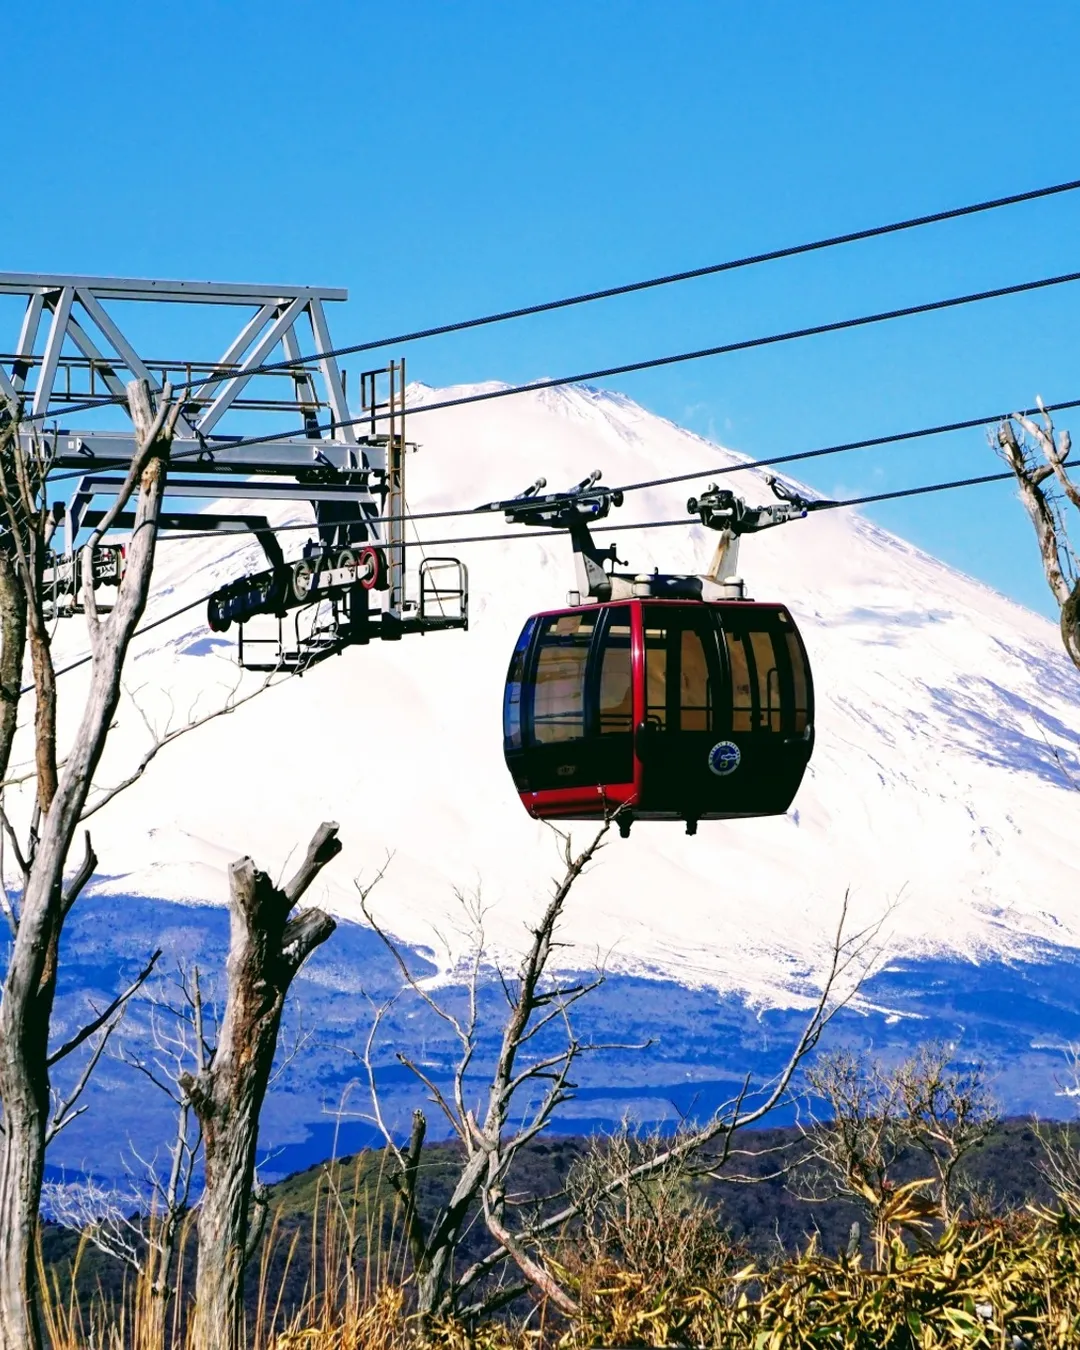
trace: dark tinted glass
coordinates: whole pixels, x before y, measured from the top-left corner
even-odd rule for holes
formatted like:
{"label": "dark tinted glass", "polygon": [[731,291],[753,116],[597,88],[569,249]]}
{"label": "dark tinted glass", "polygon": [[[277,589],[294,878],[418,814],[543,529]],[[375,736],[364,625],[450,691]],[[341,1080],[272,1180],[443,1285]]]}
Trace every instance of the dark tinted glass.
{"label": "dark tinted glass", "polygon": [[668,630],[667,625],[654,609],[645,613],[644,641],[645,645],[646,720],[649,725],[663,729],[667,727]]}
{"label": "dark tinted glass", "polygon": [[599,668],[598,701],[598,729],[601,735],[630,732],[633,727],[633,706],[630,615],[628,610],[613,610],[603,634]]}
{"label": "dark tinted glass", "polygon": [[585,685],[588,656],[595,623],[595,612],[562,615],[542,620],[536,668],[532,722],[533,740],[540,745],[581,738],[585,733]]}
{"label": "dark tinted glass", "polygon": [[770,630],[756,630],[749,633],[756,674],[758,707],[759,711],[758,726],[762,729],[778,733],[782,730],[780,679],[777,651],[780,633]]}
{"label": "dark tinted glass", "polygon": [[711,612],[703,607],[675,606],[661,611],[658,607],[645,609],[646,721],[655,728],[690,732],[710,732],[715,728],[719,674],[716,630]]}
{"label": "dark tinted glass", "polygon": [[788,655],[792,670],[794,701],[794,721],[793,730],[800,734],[805,731],[810,719],[810,680],[806,654],[798,635],[793,628],[788,628],[785,633]]}
{"label": "dark tinted glass", "polygon": [[522,745],[522,687],[529,644],[535,627],[535,619],[530,619],[526,624],[518,640],[511,660],[504,691],[503,717],[504,743],[506,749],[519,749]]}
{"label": "dark tinted glass", "polygon": [[722,621],[725,632],[732,693],[732,731],[791,735],[805,731],[811,717],[811,687],[809,667],[803,647],[789,615],[782,609],[725,610]]}
{"label": "dark tinted glass", "polygon": [[730,630],[727,634],[727,644],[732,690],[732,732],[749,732],[755,727],[755,712],[751,668],[744,635]]}
{"label": "dark tinted glass", "polygon": [[696,627],[682,629],[679,642],[679,697],[680,731],[708,731],[712,729],[714,696],[703,635]]}

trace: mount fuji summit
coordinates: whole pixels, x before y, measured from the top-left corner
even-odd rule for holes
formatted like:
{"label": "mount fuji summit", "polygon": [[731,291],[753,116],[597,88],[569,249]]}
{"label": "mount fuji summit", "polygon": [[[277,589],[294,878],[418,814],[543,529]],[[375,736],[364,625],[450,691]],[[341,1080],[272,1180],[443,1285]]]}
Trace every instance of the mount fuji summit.
{"label": "mount fuji summit", "polygon": [[[788,604],[803,634],[816,678],[816,748],[801,789],[785,817],[704,823],[692,839],[676,824],[637,823],[626,841],[613,837],[570,897],[558,960],[574,971],[602,961],[610,978],[594,997],[597,1022],[645,1029],[658,1051],[596,1078],[575,1104],[578,1123],[616,1119],[628,1109],[662,1118],[664,1102],[697,1099],[782,1041],[817,986],[846,893],[853,927],[882,922],[880,968],[836,1033],[892,1045],[941,1034],[997,1064],[1005,1105],[1054,1111],[1061,1045],[1080,1037],[1079,676],[1062,652],[1056,626],[848,510],[822,512],[742,540],[739,570],[752,597]],[[338,820],[344,849],[310,898],[347,921],[308,970],[302,1001],[336,1035],[362,1041],[379,955],[360,913],[357,887],[387,867],[369,902],[381,923],[419,956],[433,981],[452,984],[468,943],[458,892],[480,892],[491,949],[507,960],[522,948],[558,863],[552,832],[523,811],[501,757],[501,688],[513,644],[528,614],[561,605],[575,581],[566,537],[523,537],[490,515],[416,522],[428,554],[461,556],[470,570],[470,629],[354,648],[274,687],[164,748],[137,785],[103,808],[92,823],[101,872],[73,917],[71,979],[104,990],[118,959],[133,961],[164,927],[179,951],[220,949],[227,864],[245,853],[277,875],[321,820]],[[408,502],[413,513],[449,510],[511,496],[542,473],[553,491],[598,470],[612,487],[665,476],[731,468],[722,481],[755,505],[773,500],[763,476],[738,456],[615,394],[579,386],[421,414],[425,405],[496,386],[442,389],[410,386]],[[210,634],[199,606],[136,638],[116,730],[97,778],[104,788],[125,778],[149,744],[149,733],[256,687],[262,677],[237,669],[234,633]],[[263,563],[256,545],[231,539],[161,541],[147,624]],[[635,571],[702,572],[716,539],[701,527],[648,528],[612,536]],[[284,1107],[268,1109],[266,1129],[298,1164],[344,1071],[317,1070],[312,1053]],[[686,484],[631,491],[611,523],[651,522],[683,515]],[[57,633],[57,665],[83,654],[86,636],[74,618]],[[86,667],[63,677],[62,704],[73,717]],[[110,1069],[97,1092],[128,1091],[119,1069]],[[287,558],[299,554],[303,530],[283,534]],[[426,1036],[403,1019],[397,1034]],[[283,507],[274,523],[298,523]]]}

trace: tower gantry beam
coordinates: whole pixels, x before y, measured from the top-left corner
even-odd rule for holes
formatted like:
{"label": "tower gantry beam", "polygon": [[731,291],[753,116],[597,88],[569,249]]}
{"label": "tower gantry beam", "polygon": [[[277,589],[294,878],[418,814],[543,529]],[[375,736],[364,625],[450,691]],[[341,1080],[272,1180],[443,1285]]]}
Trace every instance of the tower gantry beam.
{"label": "tower gantry beam", "polygon": [[[343,471],[385,470],[384,446],[359,442],[349,411],[342,373],[334,357],[325,355],[330,346],[324,303],[346,300],[345,289],[0,272],[0,295],[25,296],[26,306],[14,349],[0,354],[0,393],[42,419],[55,407],[76,402],[116,406],[130,378],[143,378],[158,392],[167,379],[188,385],[175,453],[199,462],[191,464],[192,472],[286,473],[322,464]],[[218,359],[163,358],[140,353],[112,310],[117,307],[163,303],[227,306],[241,310],[235,333]],[[282,440],[256,454],[229,450],[230,437],[219,426],[228,413],[242,410],[299,414],[313,430],[308,435]],[[132,431],[65,429],[57,447],[56,466],[91,469],[122,464],[134,444]],[[259,368],[280,348],[288,367],[264,374]],[[320,410],[328,410],[333,429],[327,437],[314,430]],[[292,397],[280,397],[282,380],[292,382]],[[272,381],[277,387],[277,398],[264,392]],[[305,346],[314,352],[310,359],[303,356]]]}
{"label": "tower gantry beam", "polygon": [[[68,501],[53,508],[64,525],[64,555],[55,562],[57,614],[78,608],[79,536],[103,517],[93,498],[113,495],[135,452],[135,435],[126,406],[126,385],[140,378],[159,394],[168,382],[184,399],[171,456],[185,476],[171,479],[166,491],[173,508],[162,513],[162,530],[251,531],[264,547],[271,571],[223,587],[224,600],[210,610],[224,626],[269,614],[280,622],[287,608],[316,611],[331,606],[330,627],[317,611],[311,621],[321,636],[311,649],[289,657],[298,665],[355,641],[438,627],[467,626],[464,569],[460,569],[460,609],[447,615],[427,564],[419,572],[419,599],[406,600],[404,528],[404,365],[360,373],[361,400],[372,412],[368,434],[359,434],[348,401],[345,375],[334,356],[325,305],[348,299],[341,288],[0,272],[0,296],[25,298],[18,334],[0,356],[0,394],[23,420],[21,434],[27,444],[44,430],[53,470],[77,470]],[[217,359],[203,350],[197,357],[152,355],[134,335],[155,330],[135,306],[216,306],[235,311],[235,324]],[[184,511],[182,498],[299,501],[311,506],[319,543],[308,541],[302,559],[288,564],[265,516]],[[257,446],[244,443],[276,414],[307,429]],[[123,555],[115,547],[99,568],[105,580],[118,577]],[[387,432],[376,435],[374,407],[389,408]],[[380,375],[388,388],[385,403],[376,394]],[[220,344],[222,324],[217,315],[212,328]],[[131,523],[123,516],[114,523],[119,532]]]}

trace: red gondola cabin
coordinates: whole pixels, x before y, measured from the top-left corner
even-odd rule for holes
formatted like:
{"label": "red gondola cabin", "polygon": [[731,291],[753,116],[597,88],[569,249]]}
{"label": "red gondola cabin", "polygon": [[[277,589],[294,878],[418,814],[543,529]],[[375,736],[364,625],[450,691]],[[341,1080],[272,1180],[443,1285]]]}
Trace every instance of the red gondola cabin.
{"label": "red gondola cabin", "polygon": [[504,697],[504,755],[524,806],[536,818],[601,819],[623,807],[618,820],[625,834],[631,820],[684,820],[692,834],[699,820],[783,814],[791,804],[811,755],[814,735],[812,678],[806,652],[795,623],[784,605],[737,601],[631,599],[542,613],[527,620],[512,657]]}

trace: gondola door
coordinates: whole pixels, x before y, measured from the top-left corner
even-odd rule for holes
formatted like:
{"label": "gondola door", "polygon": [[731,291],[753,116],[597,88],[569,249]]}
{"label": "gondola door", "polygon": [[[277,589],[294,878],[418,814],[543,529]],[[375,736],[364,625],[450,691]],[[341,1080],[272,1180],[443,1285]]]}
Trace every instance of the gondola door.
{"label": "gondola door", "polygon": [[738,809],[731,814],[754,815],[780,814],[788,809],[800,784],[813,747],[813,697],[809,665],[804,648],[791,616],[781,605],[729,605],[716,608],[730,681],[729,754],[714,750],[710,770],[718,778],[715,801],[733,800]]}
{"label": "gondola door", "polygon": [[786,810],[798,786],[812,747],[808,674],[802,647],[789,617],[780,607],[748,604],[714,605],[645,602],[642,606],[644,661],[644,717],[637,730],[637,750],[642,765],[639,815],[648,818],[680,818],[692,823],[700,819],[776,814]]}
{"label": "gondola door", "polygon": [[642,604],[644,663],[644,716],[637,733],[637,749],[642,765],[641,814],[697,820],[711,803],[708,758],[724,721],[726,683],[713,611],[702,604]]}

